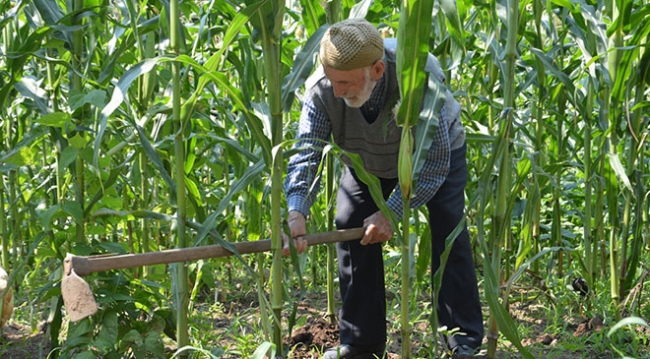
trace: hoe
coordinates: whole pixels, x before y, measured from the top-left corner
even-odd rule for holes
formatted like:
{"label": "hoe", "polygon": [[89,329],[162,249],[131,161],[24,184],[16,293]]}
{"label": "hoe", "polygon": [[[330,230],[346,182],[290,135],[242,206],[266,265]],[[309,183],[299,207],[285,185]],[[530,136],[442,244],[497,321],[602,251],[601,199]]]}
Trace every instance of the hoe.
{"label": "hoe", "polygon": [[[64,305],[71,321],[75,322],[95,314],[97,310],[97,305],[90,287],[81,277],[96,272],[138,267],[159,264],[163,264],[229,256],[236,254],[220,245],[210,245],[186,248],[174,249],[138,254],[79,256],[68,254],[64,261],[64,272],[61,287]],[[303,236],[309,246],[320,244],[348,241],[363,238],[364,228],[355,228],[307,235]],[[255,241],[234,243],[232,245],[238,254],[260,253],[271,250],[271,239]]]}

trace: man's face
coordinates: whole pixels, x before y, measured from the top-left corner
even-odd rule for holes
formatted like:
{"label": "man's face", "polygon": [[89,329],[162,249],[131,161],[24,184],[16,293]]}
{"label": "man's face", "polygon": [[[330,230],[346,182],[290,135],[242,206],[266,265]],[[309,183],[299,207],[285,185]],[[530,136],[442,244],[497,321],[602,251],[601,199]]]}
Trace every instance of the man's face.
{"label": "man's face", "polygon": [[351,70],[339,70],[324,66],[325,74],[330,81],[332,85],[335,97],[342,98],[349,107],[359,108],[368,100],[377,82],[376,71],[373,67],[368,67]]}

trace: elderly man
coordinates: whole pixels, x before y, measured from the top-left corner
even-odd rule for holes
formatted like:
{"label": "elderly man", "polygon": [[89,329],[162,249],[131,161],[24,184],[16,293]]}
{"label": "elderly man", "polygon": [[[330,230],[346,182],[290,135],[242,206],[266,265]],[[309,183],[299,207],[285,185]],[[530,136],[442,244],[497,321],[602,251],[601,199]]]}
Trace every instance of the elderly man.
{"label": "elderly man", "polygon": [[[332,25],[322,38],[319,56],[322,64],[308,80],[299,126],[297,147],[305,148],[290,160],[285,186],[289,212],[288,223],[299,253],[305,250],[306,244],[300,237],[306,233],[306,220],[318,188],[313,185],[320,162],[323,143],[332,139],[343,150],[361,155],[365,170],[379,178],[388,206],[400,218],[403,210],[397,175],[397,165],[401,129],[396,123],[393,108],[399,97],[396,69],[396,41],[383,39],[376,28],[365,20],[351,19]],[[386,308],[382,245],[394,235],[389,221],[374,202],[367,187],[358,177],[348,159],[343,157],[346,165],[340,181],[337,197],[336,226],[341,229],[365,226],[365,234],[360,241],[339,243],[337,248],[342,306],[340,312],[340,345],[325,352],[325,359],[378,358],[384,357],[386,341]],[[439,124],[418,181],[415,195],[411,202],[412,208],[427,205],[432,242],[432,274],[437,270],[447,237],[462,219],[464,211],[464,192],[467,176],[465,133],[460,120],[460,106],[447,91],[447,100],[441,111]],[[469,236],[466,227],[455,241],[446,266],[437,306],[440,324],[451,328],[459,328],[462,333],[446,339],[453,352],[460,355],[470,355],[481,345],[483,334],[483,321]],[[444,83],[444,76],[436,59],[431,54],[425,70]]]}

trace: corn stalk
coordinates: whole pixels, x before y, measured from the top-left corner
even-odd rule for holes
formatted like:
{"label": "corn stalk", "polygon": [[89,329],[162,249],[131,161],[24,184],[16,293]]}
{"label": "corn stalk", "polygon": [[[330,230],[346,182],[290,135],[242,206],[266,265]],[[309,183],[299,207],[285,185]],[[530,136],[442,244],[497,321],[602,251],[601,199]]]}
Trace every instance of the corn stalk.
{"label": "corn stalk", "polygon": [[[334,282],[334,278],[336,274],[336,250],[334,244],[328,244],[326,257],[327,265],[326,279],[327,301],[327,311],[326,315],[330,323],[334,325],[337,321],[335,294],[336,289]],[[334,225],[335,215],[334,211],[335,207],[334,178],[335,166],[334,156],[328,153],[326,161],[326,183],[327,213],[326,222],[328,231],[334,230]],[[341,18],[342,0],[332,0],[327,2],[325,9],[328,23],[331,24],[338,22]]]}
{"label": "corn stalk", "polygon": [[[508,208],[509,193],[511,186],[511,171],[512,161],[510,150],[512,135],[512,124],[514,116],[515,62],[517,55],[518,17],[518,0],[507,0],[507,16],[508,22],[504,30],[507,34],[504,57],[505,69],[502,79],[502,85],[504,89],[504,107],[499,124],[499,135],[495,144],[499,167],[497,183],[497,190],[494,198],[495,202],[495,207],[492,219],[492,228],[490,234],[490,243],[492,251],[491,266],[492,271],[496,277],[493,284],[486,280],[486,285],[498,286],[500,282],[501,251],[506,240],[510,228]],[[499,329],[494,311],[494,304],[490,304],[491,313],[488,323],[488,356],[495,357]],[[489,288],[489,291],[497,291],[497,288]]]}
{"label": "corn stalk", "polygon": [[[397,122],[402,128],[402,133],[398,163],[398,176],[403,205],[400,240],[401,254],[401,321],[402,353],[401,357],[407,359],[411,357],[411,335],[409,311],[411,280],[410,225],[410,202],[413,192],[413,183],[416,178],[415,171],[419,158],[415,158],[416,166],[413,165],[413,154],[415,146],[411,128],[418,122],[424,86],[427,82],[427,77],[424,71],[429,51],[427,45],[431,28],[430,14],[433,8],[433,1],[414,1],[404,0],[401,6],[397,43],[397,69],[401,103],[397,115]],[[425,146],[422,142],[418,146]]]}
{"label": "corn stalk", "polygon": [[[181,110],[181,63],[176,61],[172,63],[172,109],[174,124],[173,128],[174,134],[174,172],[176,188],[176,247],[185,248],[188,244],[186,236],[186,222],[187,216],[185,182],[185,161],[184,140],[185,122]],[[187,264],[179,262],[175,267],[175,282],[174,293],[176,308],[176,325],[177,347],[182,348],[189,344],[188,317],[189,296]],[[181,52],[181,30],[179,4],[179,0],[171,0],[169,10],[171,51],[174,56],[179,56]],[[186,357],[187,353],[183,352],[181,356]]]}

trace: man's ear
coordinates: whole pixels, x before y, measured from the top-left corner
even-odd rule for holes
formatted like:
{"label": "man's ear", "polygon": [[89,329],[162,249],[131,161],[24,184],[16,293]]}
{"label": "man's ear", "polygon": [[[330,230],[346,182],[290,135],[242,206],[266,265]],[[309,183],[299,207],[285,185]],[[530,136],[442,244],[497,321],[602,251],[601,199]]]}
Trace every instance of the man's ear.
{"label": "man's ear", "polygon": [[370,75],[373,80],[377,81],[382,77],[385,70],[385,64],[383,60],[384,59],[378,59],[371,67]]}

